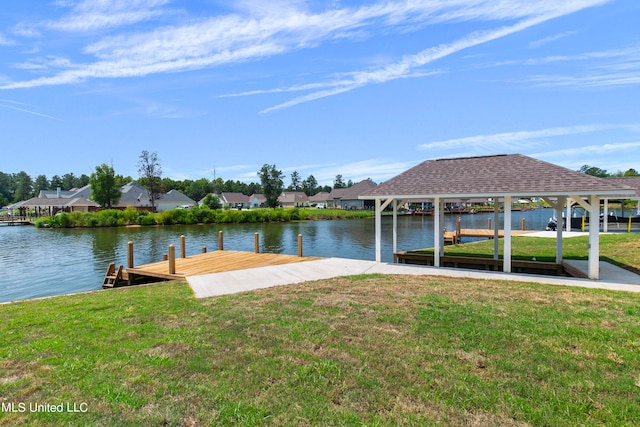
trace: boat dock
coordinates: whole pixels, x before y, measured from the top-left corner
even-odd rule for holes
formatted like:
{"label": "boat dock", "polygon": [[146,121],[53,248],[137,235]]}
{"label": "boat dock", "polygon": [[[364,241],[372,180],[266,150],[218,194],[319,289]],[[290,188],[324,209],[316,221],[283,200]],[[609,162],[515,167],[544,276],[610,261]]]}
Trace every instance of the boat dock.
{"label": "boat dock", "polygon": [[144,265],[134,266],[133,242],[128,242],[128,266],[125,270],[121,264],[117,269],[114,262],[109,265],[103,281],[103,288],[111,288],[163,280],[184,280],[188,277],[247,269],[305,262],[322,259],[317,257],[302,257],[302,236],[298,235],[298,255],[291,255],[264,253],[258,252],[259,244],[257,232],[255,236],[255,252],[224,250],[222,232],[219,233],[218,251],[207,252],[206,248],[202,248],[202,253],[186,256],[185,243],[185,237],[180,235],[180,255],[176,257],[174,245],[169,245],[168,252],[161,261]]}
{"label": "boat dock", "polygon": [[6,225],[10,226],[21,225],[32,225],[34,224],[30,219],[29,221],[26,217],[18,216],[14,216],[2,215],[4,216],[0,216],[0,225]]}
{"label": "boat dock", "polygon": [[155,278],[165,280],[181,280],[188,276],[194,276],[253,268],[296,263],[321,259],[314,257],[300,257],[293,255],[272,254],[221,250],[175,259],[175,270],[172,274],[169,269],[169,260],[139,266],[125,269],[128,278],[135,282],[137,278]]}

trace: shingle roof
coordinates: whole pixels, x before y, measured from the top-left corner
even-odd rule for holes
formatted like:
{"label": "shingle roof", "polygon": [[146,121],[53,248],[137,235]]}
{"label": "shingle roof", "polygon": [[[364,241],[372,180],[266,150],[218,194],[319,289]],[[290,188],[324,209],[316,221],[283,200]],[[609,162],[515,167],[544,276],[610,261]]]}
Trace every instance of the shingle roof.
{"label": "shingle roof", "polygon": [[345,200],[358,200],[359,196],[364,193],[368,193],[372,189],[377,187],[377,184],[367,179],[365,179],[350,187],[345,188],[333,189],[328,197],[332,200],[338,199]]}
{"label": "shingle roof", "polygon": [[617,182],[588,175],[546,162],[518,154],[432,160],[428,160],[404,172],[363,194],[360,198],[417,197],[479,197],[512,196],[539,196],[624,194],[630,192],[627,187]]}
{"label": "shingle roof", "polygon": [[628,197],[640,197],[640,177],[613,177],[611,178],[607,178],[607,180],[611,180],[623,185],[633,188],[635,191],[635,195],[627,196]]}
{"label": "shingle roof", "polygon": [[250,198],[242,193],[236,192],[224,192],[220,194],[220,198],[224,204],[225,203],[231,204],[238,203],[248,203]]}
{"label": "shingle roof", "polygon": [[195,206],[196,202],[184,194],[177,190],[173,189],[163,195],[163,202],[179,203],[186,204],[191,204]]}

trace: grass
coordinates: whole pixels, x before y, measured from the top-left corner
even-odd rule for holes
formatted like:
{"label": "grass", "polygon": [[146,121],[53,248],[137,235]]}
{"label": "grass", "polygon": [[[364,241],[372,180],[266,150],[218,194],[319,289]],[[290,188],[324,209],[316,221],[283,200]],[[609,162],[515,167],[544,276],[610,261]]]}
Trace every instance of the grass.
{"label": "grass", "polygon": [[[629,270],[640,274],[640,233],[600,234],[600,259]],[[550,238],[520,236],[522,237],[512,237],[512,259],[530,260],[534,257],[539,261],[555,262],[556,240]],[[493,257],[493,239],[475,242],[445,247],[445,255]],[[589,239],[587,235],[563,239],[563,259],[588,259],[588,249]],[[499,252],[501,258],[503,254],[503,239],[499,240]],[[434,252],[428,249],[414,252]]]}
{"label": "grass", "polygon": [[[362,275],[261,290],[235,295],[196,300],[186,283],[174,282],[0,305],[0,425],[49,426],[78,425],[125,426],[172,426],[231,425],[254,426],[363,425],[372,426],[423,425],[511,426],[544,425],[635,425],[640,418],[640,294],[520,283],[447,278]],[[84,408],[86,412],[29,412],[29,405],[61,404]],[[26,405],[26,412],[8,412],[10,403]]]}

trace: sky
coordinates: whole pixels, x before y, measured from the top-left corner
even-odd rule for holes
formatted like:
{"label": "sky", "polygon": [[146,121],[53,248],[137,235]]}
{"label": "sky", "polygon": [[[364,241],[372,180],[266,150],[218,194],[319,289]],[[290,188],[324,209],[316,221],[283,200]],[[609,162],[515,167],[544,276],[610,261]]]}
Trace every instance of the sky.
{"label": "sky", "polygon": [[99,164],[111,164],[117,174],[137,178],[141,151],[157,152],[164,177],[180,180],[202,178],[259,182],[257,171],[265,164],[275,165],[285,176],[285,186],[294,170],[304,179],[312,174],[321,185],[332,185],[336,175],[355,182],[368,178],[380,183],[423,161],[431,159],[518,153],[576,170],[585,164],[614,172],[640,168],[640,2],[636,0],[413,0],[402,1],[238,0],[25,0],[3,2],[0,17],[0,172],[26,172],[34,178],[39,175],[91,174]]}

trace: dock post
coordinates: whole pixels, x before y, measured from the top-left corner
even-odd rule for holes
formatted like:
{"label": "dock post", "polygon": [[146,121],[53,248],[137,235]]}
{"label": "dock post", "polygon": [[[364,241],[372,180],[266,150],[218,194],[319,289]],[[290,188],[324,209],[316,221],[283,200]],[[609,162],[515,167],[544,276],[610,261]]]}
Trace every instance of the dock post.
{"label": "dock post", "polygon": [[127,245],[128,247],[128,268],[133,268],[134,266],[134,255],[133,242],[129,241]]}
{"label": "dock post", "polygon": [[175,274],[176,270],[175,261],[175,246],[171,243],[168,248],[168,252],[169,270],[169,274]]}
{"label": "dock post", "polygon": [[202,247],[202,251],[203,255],[205,253],[207,253],[207,248],[206,247]]}
{"label": "dock post", "polygon": [[186,258],[186,242],[185,237],[186,236],[182,235],[180,237],[180,257],[182,258]]}
{"label": "dock post", "polygon": [[526,219],[524,218],[522,218],[522,231],[525,231],[526,229]]}
{"label": "dock post", "polygon": [[164,253],[166,254],[163,254],[162,259],[163,261],[167,261],[168,259],[168,254]]}
{"label": "dock post", "polygon": [[259,253],[259,234],[260,233],[256,232],[254,234],[254,247],[255,253]]}
{"label": "dock post", "polygon": [[491,230],[492,228],[492,219],[490,218],[488,218],[488,230]]}
{"label": "dock post", "polygon": [[298,256],[301,257],[303,256],[302,236],[302,234],[298,234]]}
{"label": "dock post", "polygon": [[223,249],[223,232],[221,229],[218,234],[218,250],[222,251]]}

